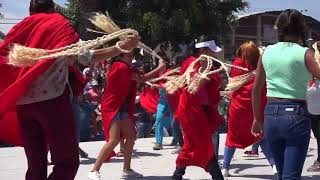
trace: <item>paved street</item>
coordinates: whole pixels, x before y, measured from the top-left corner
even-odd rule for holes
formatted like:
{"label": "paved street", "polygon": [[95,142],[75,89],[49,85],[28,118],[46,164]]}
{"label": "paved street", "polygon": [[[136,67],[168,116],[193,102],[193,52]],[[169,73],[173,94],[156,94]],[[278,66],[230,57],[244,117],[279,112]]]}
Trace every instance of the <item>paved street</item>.
{"label": "paved street", "polygon": [[[154,151],[152,150],[154,139],[139,139],[136,144],[135,149],[134,158],[131,166],[137,171],[144,174],[146,180],[169,180],[174,168],[174,163],[176,156],[171,154],[173,147],[168,146],[164,146],[164,150],[160,151]],[[242,158],[243,150],[238,150],[232,163],[231,170],[232,177],[229,177],[228,180],[238,180],[242,179],[255,180],[266,180],[273,179],[272,170],[268,165],[267,161],[262,155],[257,159],[253,160]],[[26,169],[26,159],[22,148],[0,148],[0,180],[23,180]],[[104,142],[90,142],[88,143],[81,143],[81,147],[90,155],[90,159],[81,159],[81,164],[77,175],[76,180],[87,180],[87,174],[90,170],[100,149]],[[104,164],[101,170],[103,179],[108,180],[119,180],[123,162],[122,158],[117,158],[109,162]],[[312,138],[307,159],[305,164],[305,168],[303,174],[303,180],[320,180],[320,173],[307,173],[306,168],[310,166],[316,158],[315,139]],[[189,167],[185,176],[185,179],[198,180],[210,179],[210,176],[201,169],[196,167]],[[220,142],[220,155],[223,152],[223,145],[225,141],[225,135],[221,135]],[[165,144],[169,144],[171,140],[169,137],[164,140]],[[219,160],[223,159],[221,155]],[[51,167],[49,167],[51,172]]]}

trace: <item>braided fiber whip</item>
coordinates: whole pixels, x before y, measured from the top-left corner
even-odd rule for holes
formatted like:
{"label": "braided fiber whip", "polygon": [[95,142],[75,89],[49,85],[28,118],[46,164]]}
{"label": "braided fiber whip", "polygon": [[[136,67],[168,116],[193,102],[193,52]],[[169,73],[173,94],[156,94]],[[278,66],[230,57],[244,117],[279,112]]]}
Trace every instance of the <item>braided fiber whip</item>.
{"label": "braided fiber whip", "polygon": [[[8,64],[21,67],[24,66],[31,66],[37,63],[41,60],[68,56],[72,56],[79,55],[83,54],[89,50],[92,50],[104,45],[112,40],[119,38],[120,39],[124,39],[128,36],[133,34],[138,36],[138,31],[131,29],[120,29],[109,17],[99,13],[95,13],[93,16],[88,19],[95,25],[104,31],[104,35],[93,40],[83,41],[67,46],[61,48],[50,50],[26,47],[18,44],[14,44],[9,54],[9,59]],[[138,47],[155,57],[161,61],[164,60],[159,56],[150,48],[141,42],[139,42]]]}
{"label": "braided fiber whip", "polygon": [[[231,78],[229,74],[229,68],[227,67],[232,67],[240,69],[246,71],[249,69],[225,63],[220,60],[210,56],[205,55],[201,55],[201,56],[191,63],[183,75],[181,75],[175,78],[168,79],[165,85],[166,89],[169,94],[172,94],[182,87],[187,87],[188,92],[192,94],[196,93],[199,89],[201,83],[200,83],[202,79],[206,79],[209,80],[208,76],[212,74],[218,73],[224,70],[226,73],[228,77],[228,82],[229,80],[228,86],[230,91],[239,88],[239,86],[242,86],[251,79],[253,74],[255,73],[251,72],[243,76],[235,77],[236,78]],[[195,72],[195,67],[194,67],[196,63],[200,62],[201,61],[207,61],[207,63],[205,69],[199,68],[198,72]],[[217,62],[221,65],[219,69],[211,70],[213,65],[213,61]],[[192,73],[195,73],[192,78],[191,75]]]}
{"label": "braided fiber whip", "polygon": [[319,65],[320,67],[320,53],[318,47],[318,42],[316,43],[314,43],[313,46],[312,46],[315,51],[314,60],[315,58],[315,60]]}
{"label": "braided fiber whip", "polygon": [[117,38],[121,36],[127,36],[131,34],[138,34],[138,32],[132,29],[125,29],[118,31],[111,34],[102,36],[97,38],[97,39],[79,42],[71,45],[56,49],[50,50],[26,47],[15,43],[9,54],[9,60],[8,64],[11,64],[15,66],[31,66],[35,64],[39,61],[44,59],[59,58],[59,57],[72,56],[82,54],[89,50],[91,50],[103,45],[112,40]]}

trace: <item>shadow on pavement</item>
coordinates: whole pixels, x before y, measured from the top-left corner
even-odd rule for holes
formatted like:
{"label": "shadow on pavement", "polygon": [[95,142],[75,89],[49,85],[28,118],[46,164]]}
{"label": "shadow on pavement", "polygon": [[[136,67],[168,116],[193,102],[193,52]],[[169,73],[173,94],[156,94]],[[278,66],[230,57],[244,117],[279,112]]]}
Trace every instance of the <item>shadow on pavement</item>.
{"label": "shadow on pavement", "polygon": [[302,180],[319,180],[320,179],[320,175],[313,175],[306,177],[302,177]]}
{"label": "shadow on pavement", "polygon": [[[85,159],[81,159],[80,164],[83,165],[94,164],[96,162],[96,158],[87,158]],[[108,161],[103,162],[105,163],[118,163],[123,162],[123,159],[119,159],[113,158]]]}
{"label": "shadow on pavement", "polygon": [[244,179],[254,179],[254,180],[258,179],[273,180],[277,180],[277,177],[274,175],[236,175],[234,176],[230,176],[230,178],[235,177],[240,177]]}
{"label": "shadow on pavement", "polygon": [[137,158],[141,156],[145,156],[156,157],[160,156],[163,154],[154,153],[146,152],[142,152],[136,151],[134,150],[133,154],[133,158]]}
{"label": "shadow on pavement", "polygon": [[97,159],[93,158],[87,157],[89,158],[81,159],[80,162],[81,165],[94,164],[96,160]]}
{"label": "shadow on pavement", "polygon": [[[233,173],[238,174],[247,169],[259,167],[269,167],[269,165],[264,165],[248,164],[233,164],[230,169],[235,169],[235,172]],[[270,172],[272,172],[272,168],[270,166]]]}
{"label": "shadow on pavement", "polygon": [[[171,176],[144,176],[143,180],[170,180],[171,178]],[[196,179],[199,180],[209,180],[207,179]],[[187,179],[183,178],[183,180],[189,180],[191,179]]]}

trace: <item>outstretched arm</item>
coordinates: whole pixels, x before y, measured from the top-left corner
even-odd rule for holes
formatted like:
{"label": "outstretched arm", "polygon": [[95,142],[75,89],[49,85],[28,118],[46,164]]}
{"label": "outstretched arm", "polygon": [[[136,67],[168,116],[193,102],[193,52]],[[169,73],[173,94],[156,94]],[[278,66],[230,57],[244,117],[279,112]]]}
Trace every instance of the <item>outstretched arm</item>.
{"label": "outstretched arm", "polygon": [[128,36],[124,41],[120,41],[118,44],[118,47],[116,46],[100,49],[88,51],[88,52],[78,57],[78,60],[80,63],[85,65],[94,64],[103,60],[112,58],[126,52],[128,52],[134,49],[138,44],[139,40],[139,36],[131,35],[132,36]]}
{"label": "outstretched arm", "polygon": [[148,73],[142,75],[136,74],[134,75],[133,79],[140,83],[142,83],[148,81],[153,78],[166,67],[166,66],[165,62],[160,61],[160,62],[157,68]]}

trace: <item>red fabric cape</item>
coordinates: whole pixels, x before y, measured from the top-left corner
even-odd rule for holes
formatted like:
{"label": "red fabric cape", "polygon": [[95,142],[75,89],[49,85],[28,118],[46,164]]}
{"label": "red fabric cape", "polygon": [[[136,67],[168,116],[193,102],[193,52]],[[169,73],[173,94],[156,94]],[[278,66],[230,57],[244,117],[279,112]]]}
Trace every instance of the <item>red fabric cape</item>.
{"label": "red fabric cape", "polygon": [[[147,111],[151,113],[156,113],[157,109],[157,107],[160,95],[159,94],[159,90],[157,89],[152,89],[148,86],[146,86],[140,95],[140,103],[143,108]],[[174,94],[167,94],[167,98],[170,106],[173,111],[173,112],[177,109],[179,98],[178,92]],[[162,81],[158,84],[163,85],[166,82]],[[164,73],[159,73],[158,77],[159,77]],[[170,71],[172,69],[167,69],[166,72]]]}
{"label": "red fabric cape", "polygon": [[158,102],[159,98],[159,90],[157,89],[151,89],[151,87],[149,86],[145,86],[144,90],[141,92],[140,97],[140,104],[147,112],[152,113],[156,113],[157,109]]}
{"label": "red fabric cape", "polygon": [[[253,116],[252,101],[251,95],[254,82],[254,79],[249,81],[249,82],[239,89],[231,94],[231,102],[229,110],[228,130],[226,142],[226,146],[233,148],[239,148],[243,149],[251,145],[260,140],[259,138],[254,137],[251,133],[251,129],[254,118]],[[253,70],[245,62],[245,61],[240,58],[236,58],[233,63],[235,65]],[[236,68],[231,68],[231,77],[239,76],[248,72],[243,71]],[[263,96],[261,97],[262,101],[261,110],[263,113],[266,103],[266,88],[264,88]]]}
{"label": "red fabric cape", "polygon": [[25,92],[28,87],[35,79],[49,68],[55,59],[51,59],[43,61],[31,67],[19,68],[10,66],[6,64],[9,47],[12,43],[18,43],[22,45],[35,48],[52,49],[59,48],[74,43],[78,41],[78,36],[67,19],[57,13],[47,14],[40,13],[28,17],[13,27],[0,46],[0,54],[1,58],[0,63],[0,134],[0,140],[15,145],[22,145],[22,142],[20,134],[15,107],[17,101]]}
{"label": "red fabric cape", "polygon": [[[181,91],[179,105],[176,113],[181,125],[183,131],[184,137],[184,144],[182,149],[176,161],[177,167],[197,166],[201,167],[207,170],[207,166],[209,161],[214,155],[214,146],[211,139],[212,135],[216,130],[223,122],[223,119],[218,112],[217,108],[220,100],[220,92],[221,80],[219,74],[214,74],[210,76],[210,80],[201,88],[206,88],[206,92],[208,92],[209,105],[207,111],[204,110],[196,95],[192,95],[187,92],[184,87]],[[181,69],[181,75],[187,68],[189,64],[197,58],[191,57],[186,60]],[[199,65],[195,66],[199,68]]]}
{"label": "red fabric cape", "polygon": [[117,114],[127,98],[129,98],[128,113],[132,121],[134,121],[135,100],[136,94],[136,88],[137,82],[132,80],[133,75],[133,71],[126,63],[119,61],[113,63],[107,75],[106,82],[107,82],[101,105],[101,109],[103,120],[104,131],[106,140],[110,139],[109,138],[109,129],[112,122],[113,117]]}

